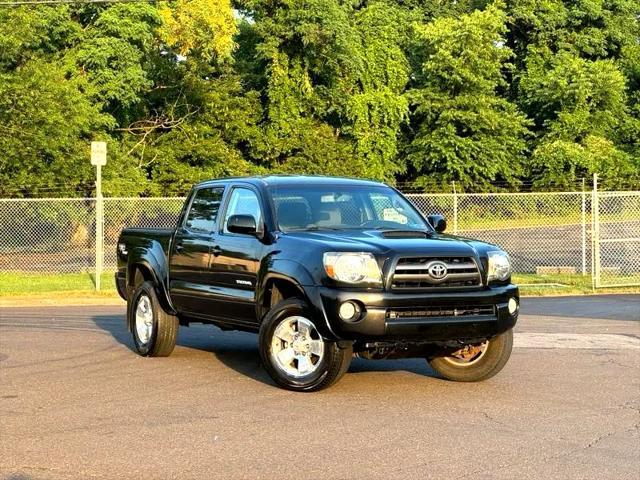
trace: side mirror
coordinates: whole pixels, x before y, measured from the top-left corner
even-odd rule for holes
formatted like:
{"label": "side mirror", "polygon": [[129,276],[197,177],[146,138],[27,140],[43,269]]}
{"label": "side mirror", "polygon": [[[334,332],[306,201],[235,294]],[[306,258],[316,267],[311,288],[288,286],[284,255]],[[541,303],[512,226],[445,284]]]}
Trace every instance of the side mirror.
{"label": "side mirror", "polygon": [[252,235],[256,235],[257,231],[256,220],[252,215],[245,215],[239,214],[230,216],[227,222],[227,229],[229,232],[241,234]]}
{"label": "side mirror", "polygon": [[434,228],[436,232],[440,233],[445,231],[447,226],[445,217],[441,215],[428,215],[427,219],[430,225]]}

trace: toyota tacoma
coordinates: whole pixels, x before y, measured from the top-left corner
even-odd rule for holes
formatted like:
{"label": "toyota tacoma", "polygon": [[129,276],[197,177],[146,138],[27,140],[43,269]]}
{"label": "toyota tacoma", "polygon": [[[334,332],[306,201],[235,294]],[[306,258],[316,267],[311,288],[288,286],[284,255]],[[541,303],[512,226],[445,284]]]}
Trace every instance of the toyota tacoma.
{"label": "toyota tacoma", "polygon": [[195,185],[187,198],[175,229],[124,228],[118,241],[116,283],[119,294],[127,301],[127,320],[137,351],[144,356],[168,356],[175,347],[178,328],[195,322],[259,334],[259,351],[265,370],[279,386],[296,391],[313,391],[328,387],[344,375],[354,355],[365,359],[424,358],[442,378],[457,381],[479,381],[493,376],[504,367],[512,351],[512,331],[519,313],[519,291],[512,283],[509,256],[497,246],[472,239],[445,234],[446,222],[442,215],[423,216],[400,192],[384,184],[363,180],[309,176],[268,176],[212,180]]}

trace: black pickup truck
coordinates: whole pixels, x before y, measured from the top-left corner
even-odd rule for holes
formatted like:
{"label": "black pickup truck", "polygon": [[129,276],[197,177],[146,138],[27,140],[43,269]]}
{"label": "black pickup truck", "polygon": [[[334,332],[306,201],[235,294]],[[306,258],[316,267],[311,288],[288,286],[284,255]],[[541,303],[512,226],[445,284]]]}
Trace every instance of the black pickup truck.
{"label": "black pickup truck", "polygon": [[512,330],[519,312],[519,289],[512,284],[509,257],[495,245],[445,234],[446,222],[440,214],[425,217],[395,189],[377,182],[340,178],[304,176],[271,176],[212,180],[195,185],[186,201],[175,230],[126,228],[122,232],[117,245],[118,268],[116,282],[119,293],[127,302],[127,321],[138,352],[144,356],[168,356],[175,346],[178,327],[196,322],[259,333],[259,350],[264,367],[278,385],[292,390],[311,391],[329,387],[347,371],[353,355],[369,359],[424,357],[436,372],[447,379],[459,381],[482,381],[502,370],[512,350]]}

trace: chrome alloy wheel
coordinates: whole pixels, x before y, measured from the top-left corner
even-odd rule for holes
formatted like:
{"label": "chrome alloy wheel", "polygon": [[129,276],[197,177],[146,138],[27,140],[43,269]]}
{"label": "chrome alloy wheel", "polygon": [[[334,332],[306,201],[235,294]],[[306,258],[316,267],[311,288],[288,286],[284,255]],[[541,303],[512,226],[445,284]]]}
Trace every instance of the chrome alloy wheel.
{"label": "chrome alloy wheel", "polygon": [[146,344],[150,341],[153,331],[153,312],[150,299],[146,294],[142,294],[138,299],[135,314],[135,323],[138,339],[142,344]]}
{"label": "chrome alloy wheel", "polygon": [[292,377],[298,378],[310,375],[318,369],[324,356],[325,345],[312,321],[302,316],[292,316],[282,320],[275,329],[271,342],[270,356],[274,365],[284,373]]}
{"label": "chrome alloy wheel", "polygon": [[457,366],[470,366],[478,362],[485,354],[488,349],[489,342],[488,340],[478,345],[465,345],[464,347],[448,356],[442,358],[443,359]]}

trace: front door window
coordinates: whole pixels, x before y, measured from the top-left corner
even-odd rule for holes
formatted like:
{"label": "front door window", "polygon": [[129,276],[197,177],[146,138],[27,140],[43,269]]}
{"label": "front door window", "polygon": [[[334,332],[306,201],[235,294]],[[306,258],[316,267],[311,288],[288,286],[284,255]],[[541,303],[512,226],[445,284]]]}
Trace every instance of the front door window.
{"label": "front door window", "polygon": [[262,218],[259,199],[254,191],[246,188],[235,188],[232,192],[226,213],[224,224],[224,232],[229,233],[227,226],[228,219],[233,215],[249,215],[253,216],[259,229],[262,221]]}

